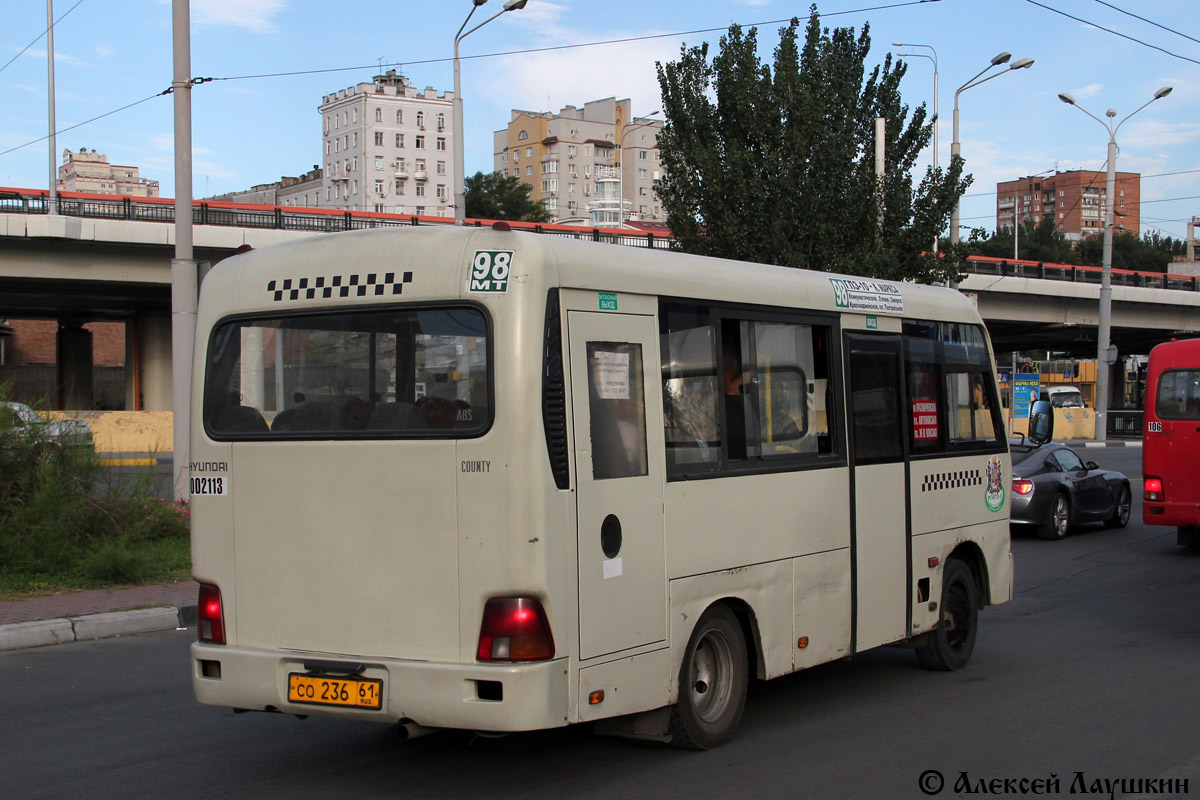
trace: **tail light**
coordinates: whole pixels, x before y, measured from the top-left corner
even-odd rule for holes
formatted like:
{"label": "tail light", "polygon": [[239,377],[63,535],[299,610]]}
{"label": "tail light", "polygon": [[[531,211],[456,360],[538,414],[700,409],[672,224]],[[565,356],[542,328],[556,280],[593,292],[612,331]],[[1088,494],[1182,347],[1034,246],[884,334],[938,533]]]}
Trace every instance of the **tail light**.
{"label": "tail light", "polygon": [[201,584],[199,590],[198,606],[197,613],[199,641],[222,645],[226,643],[221,597],[219,588],[211,584]]}
{"label": "tail light", "polygon": [[517,597],[490,598],[485,605],[476,657],[480,661],[502,661],[515,662],[548,660],[554,657],[554,645],[547,618],[541,602],[533,598]]}
{"label": "tail light", "polygon": [[1161,502],[1165,501],[1163,482],[1160,478],[1148,477],[1144,481],[1144,499],[1152,501]]}
{"label": "tail light", "polygon": [[1031,494],[1034,490],[1034,486],[1033,482],[1027,479],[1013,478],[1012,487],[1013,491],[1020,495],[1026,495]]}

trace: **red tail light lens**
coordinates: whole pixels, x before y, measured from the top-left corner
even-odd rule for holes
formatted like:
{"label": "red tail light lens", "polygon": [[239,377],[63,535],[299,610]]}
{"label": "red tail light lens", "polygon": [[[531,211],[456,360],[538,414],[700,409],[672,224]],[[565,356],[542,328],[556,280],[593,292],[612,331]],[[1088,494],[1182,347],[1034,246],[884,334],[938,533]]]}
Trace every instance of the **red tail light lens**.
{"label": "red tail light lens", "polygon": [[199,641],[215,644],[226,644],[223,612],[220,591],[217,586],[209,584],[201,584],[199,590],[198,606],[197,613]]}
{"label": "red tail light lens", "polygon": [[1034,490],[1034,485],[1032,481],[1025,479],[1014,478],[1012,484],[1013,491],[1020,495],[1026,495],[1031,494]]}
{"label": "red tail light lens", "polygon": [[515,662],[548,660],[554,657],[554,644],[546,615],[541,602],[532,597],[489,598],[485,606],[476,657],[480,661],[502,661]]}
{"label": "red tail light lens", "polygon": [[1147,477],[1144,481],[1144,499],[1153,501],[1162,502],[1165,498],[1163,483],[1161,479],[1153,477]]}

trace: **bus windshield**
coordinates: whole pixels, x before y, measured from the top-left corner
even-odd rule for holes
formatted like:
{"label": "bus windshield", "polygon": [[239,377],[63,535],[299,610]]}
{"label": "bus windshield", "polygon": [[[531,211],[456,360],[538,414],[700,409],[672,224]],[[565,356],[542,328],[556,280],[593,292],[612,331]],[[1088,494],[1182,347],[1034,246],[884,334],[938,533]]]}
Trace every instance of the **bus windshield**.
{"label": "bus windshield", "polygon": [[218,325],[210,338],[204,399],[204,424],[211,435],[218,439],[449,437],[475,436],[484,433],[491,418],[487,320],[479,309],[471,307],[354,312],[336,311],[281,317],[230,320]]}

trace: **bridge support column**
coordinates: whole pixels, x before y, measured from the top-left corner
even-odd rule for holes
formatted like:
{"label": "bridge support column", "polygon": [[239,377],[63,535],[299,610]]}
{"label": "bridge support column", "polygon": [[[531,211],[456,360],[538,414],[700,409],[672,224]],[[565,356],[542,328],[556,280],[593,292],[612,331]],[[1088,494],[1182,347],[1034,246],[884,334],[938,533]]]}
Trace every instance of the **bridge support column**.
{"label": "bridge support column", "polygon": [[82,410],[91,409],[93,404],[93,364],[92,333],[84,328],[82,321],[60,319],[56,335],[56,354],[58,381],[58,409]]}
{"label": "bridge support column", "polygon": [[169,315],[140,314],[127,323],[126,348],[126,409],[151,411],[172,410],[172,357],[171,321]]}

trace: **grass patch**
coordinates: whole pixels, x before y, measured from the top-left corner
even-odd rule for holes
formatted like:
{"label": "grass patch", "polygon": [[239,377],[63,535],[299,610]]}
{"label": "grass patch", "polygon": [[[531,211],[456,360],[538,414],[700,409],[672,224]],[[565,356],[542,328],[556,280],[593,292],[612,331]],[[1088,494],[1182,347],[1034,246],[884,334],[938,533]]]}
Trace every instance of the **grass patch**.
{"label": "grass patch", "polygon": [[[153,496],[150,480],[114,481],[89,449],[64,446],[38,427],[22,426],[0,407],[0,600],[73,590],[187,580],[190,570],[189,511],[185,500],[178,503]],[[0,401],[6,395],[0,387]]]}

